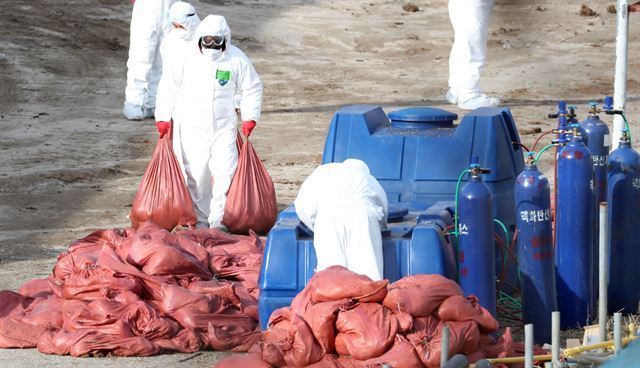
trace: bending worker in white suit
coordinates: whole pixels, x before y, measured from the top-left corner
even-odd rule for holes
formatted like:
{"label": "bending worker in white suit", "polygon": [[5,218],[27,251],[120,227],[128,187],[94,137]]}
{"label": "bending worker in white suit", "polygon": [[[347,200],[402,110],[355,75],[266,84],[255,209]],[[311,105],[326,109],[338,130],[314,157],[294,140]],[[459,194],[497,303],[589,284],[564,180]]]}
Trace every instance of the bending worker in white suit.
{"label": "bending worker in white suit", "polygon": [[123,111],[126,118],[130,120],[140,120],[153,117],[157,90],[162,71],[162,60],[159,52],[163,37],[172,28],[168,16],[168,9],[178,0],[136,0],[133,7],[130,30],[130,36],[129,57],[127,63],[127,85],[125,91],[125,101]]}
{"label": "bending worker in white suit", "polygon": [[479,84],[481,72],[485,64],[489,21],[494,0],[449,0],[448,4],[450,20],[454,30],[454,38],[449,61],[449,89],[445,99],[463,109],[475,109],[481,107],[494,107],[499,105],[499,99],[487,96],[482,91]]}
{"label": "bending worker in white suit", "polygon": [[242,132],[248,137],[259,121],[262,101],[262,83],[251,62],[242,51],[231,45],[231,33],[224,16],[208,15],[197,28],[191,46],[188,51],[182,68],[173,68],[167,76],[169,95],[175,94],[173,106],[170,98],[165,100],[161,95],[158,99],[157,129],[163,136],[171,127],[170,119],[175,120],[174,133],[174,145],[177,157],[184,167],[187,183],[194,205],[199,227],[208,226],[214,228],[225,229],[221,223],[228,190],[238,162],[238,152],[236,147],[237,129],[237,117],[234,104],[234,97],[237,93],[241,98]]}
{"label": "bending worker in white suit", "polygon": [[314,246],[317,258],[317,272],[333,265],[341,265],[356,273],[363,274],[374,280],[381,280],[383,276],[383,258],[381,229],[386,226],[388,207],[386,193],[374,177],[370,175],[367,165],[359,160],[349,159],[341,163],[332,163],[319,166],[303,183],[294,204],[298,218],[314,232]]}

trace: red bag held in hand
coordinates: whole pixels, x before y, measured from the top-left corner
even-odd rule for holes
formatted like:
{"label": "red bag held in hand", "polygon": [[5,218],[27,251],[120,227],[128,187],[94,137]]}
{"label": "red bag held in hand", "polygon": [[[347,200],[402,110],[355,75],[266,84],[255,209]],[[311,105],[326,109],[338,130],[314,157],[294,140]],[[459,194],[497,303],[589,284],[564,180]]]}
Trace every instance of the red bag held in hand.
{"label": "red bag held in hand", "polygon": [[248,139],[243,145],[240,138],[236,143],[240,147],[238,165],[228,193],[222,222],[233,234],[248,234],[250,230],[262,234],[267,233],[275,223],[277,212],[276,194],[273,183],[268,173]]}
{"label": "red bag held in hand", "polygon": [[130,217],[133,227],[137,229],[141,223],[148,220],[170,231],[179,225],[193,228],[197,222],[191,198],[179,165],[172,148],[172,131],[158,141],[151,160],[146,170],[140,185],[130,213]]}

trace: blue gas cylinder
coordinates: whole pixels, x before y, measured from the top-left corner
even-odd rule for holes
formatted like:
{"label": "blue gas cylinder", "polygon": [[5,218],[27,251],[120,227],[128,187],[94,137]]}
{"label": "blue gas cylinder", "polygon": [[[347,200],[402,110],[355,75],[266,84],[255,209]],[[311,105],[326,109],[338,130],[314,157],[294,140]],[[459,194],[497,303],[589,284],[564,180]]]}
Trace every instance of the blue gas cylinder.
{"label": "blue gas cylinder", "polygon": [[555,259],[557,296],[559,309],[562,315],[562,326],[567,327],[583,326],[594,316],[593,267],[594,263],[593,254],[593,239],[592,232],[594,211],[592,209],[595,199],[593,187],[593,163],[590,151],[584,144],[577,128],[573,133],[572,139],[560,152],[557,164],[558,168]]}
{"label": "blue gas cylinder", "polygon": [[520,272],[523,317],[525,323],[532,323],[536,326],[534,330],[534,341],[541,344],[551,341],[551,326],[548,322],[552,312],[557,310],[557,304],[554,271],[552,230],[550,204],[550,188],[548,179],[539,171],[531,154],[524,169],[517,178],[515,186],[516,215],[518,235],[518,256]]}
{"label": "blue gas cylinder", "polygon": [[593,102],[590,105],[590,110],[587,118],[580,123],[580,128],[583,140],[591,152],[594,165],[594,183],[597,196],[597,203],[606,201],[607,171],[607,163],[610,146],[610,136],[607,124],[598,117],[597,103]]}
{"label": "blue gas cylinder", "polygon": [[638,269],[640,262],[640,217],[637,212],[640,207],[640,155],[631,148],[628,136],[625,131],[617,149],[613,151],[609,157],[608,172],[609,183],[607,196],[608,206],[610,256],[609,275],[609,310],[617,311],[621,310],[626,313],[636,313],[640,299],[640,273]]}
{"label": "blue gas cylinder", "polygon": [[470,168],[469,182],[459,192],[458,215],[458,258],[459,282],[466,295],[475,294],[479,299],[480,304],[494,316],[496,315],[495,251],[494,244],[493,201],[492,195],[487,185],[482,182],[479,174],[490,172],[480,168],[477,156],[473,156]]}

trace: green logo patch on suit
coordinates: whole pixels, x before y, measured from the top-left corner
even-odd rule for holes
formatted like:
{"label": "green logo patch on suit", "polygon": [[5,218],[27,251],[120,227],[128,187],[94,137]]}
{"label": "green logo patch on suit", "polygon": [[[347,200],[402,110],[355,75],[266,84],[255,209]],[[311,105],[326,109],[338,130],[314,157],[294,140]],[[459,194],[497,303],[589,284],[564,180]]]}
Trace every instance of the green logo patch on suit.
{"label": "green logo patch on suit", "polygon": [[221,86],[225,86],[228,82],[230,79],[231,73],[230,71],[218,70],[217,70],[216,74],[216,78]]}

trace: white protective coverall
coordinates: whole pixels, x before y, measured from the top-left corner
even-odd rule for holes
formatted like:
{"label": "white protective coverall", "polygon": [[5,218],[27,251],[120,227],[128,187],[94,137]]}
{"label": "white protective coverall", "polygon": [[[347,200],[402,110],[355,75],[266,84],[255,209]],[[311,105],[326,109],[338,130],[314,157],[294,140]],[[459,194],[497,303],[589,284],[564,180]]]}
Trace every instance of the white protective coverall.
{"label": "white protective coverall", "polygon": [[[200,24],[185,59],[183,68],[170,75],[171,88],[176,90],[176,104],[179,108],[173,110],[173,120],[179,122],[174,128],[174,141],[177,134],[180,154],[176,153],[182,161],[186,174],[186,180],[194,205],[199,227],[207,222],[211,228],[220,227],[228,190],[238,162],[238,154],[236,146],[237,128],[237,117],[234,105],[234,95],[241,95],[241,116],[243,121],[251,120],[259,122],[262,102],[262,83],[248,57],[239,49],[231,45],[231,32],[224,17],[210,14]],[[226,45],[225,51],[212,56],[198,46],[199,40],[202,36],[224,34]]]}
{"label": "white protective coverall", "polygon": [[297,214],[301,221],[314,232],[314,246],[317,258],[317,272],[333,265],[341,265],[357,273],[366,275],[374,280],[381,280],[383,276],[383,258],[381,228],[386,226],[388,207],[386,193],[374,177],[370,175],[367,165],[359,160],[349,159],[341,163],[332,163],[319,166],[303,183],[294,203]]}
{"label": "white protective coverall", "polygon": [[500,101],[495,98],[489,97],[483,94],[479,84],[480,75],[485,64],[489,21],[494,0],[449,0],[448,6],[450,20],[454,30],[454,38],[449,61],[449,91],[446,96],[448,101],[464,109],[473,109],[481,107],[493,107],[498,105]]}
{"label": "white protective coverall", "polygon": [[162,59],[160,55],[160,45],[165,34],[171,30],[171,23],[168,16],[169,7],[178,0],[136,0],[133,7],[130,30],[130,38],[129,57],[127,63],[127,85],[125,91],[125,102],[123,110],[124,116],[131,120],[140,120],[144,118],[153,116],[156,99],[156,93],[162,70]]}
{"label": "white protective coverall", "polygon": [[193,6],[185,2],[178,1],[169,8],[169,18],[171,22],[181,25],[184,29],[174,27],[164,39],[160,48],[163,62],[162,75],[158,87],[155,114],[156,122],[164,121],[169,122],[173,119],[173,148],[183,173],[186,177],[181,151],[179,120],[173,117],[179,115],[179,107],[176,103],[179,86],[174,85],[174,76],[182,74],[186,57],[190,51],[194,51],[198,48],[194,41],[196,29],[202,21],[197,15]]}

